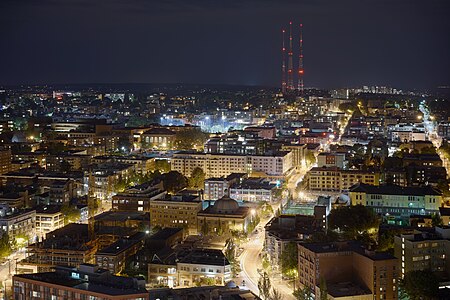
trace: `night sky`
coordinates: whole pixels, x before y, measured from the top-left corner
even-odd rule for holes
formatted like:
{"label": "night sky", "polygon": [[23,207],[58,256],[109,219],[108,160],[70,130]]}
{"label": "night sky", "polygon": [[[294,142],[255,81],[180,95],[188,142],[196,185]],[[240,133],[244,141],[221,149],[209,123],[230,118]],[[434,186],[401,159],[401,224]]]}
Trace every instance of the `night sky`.
{"label": "night sky", "polygon": [[160,0],[0,0],[0,84],[42,83],[209,83],[278,86],[280,81],[281,28],[291,19],[297,26],[301,20],[304,25],[305,86],[324,88],[378,84],[404,88],[428,88],[450,84],[450,0],[237,0]]}

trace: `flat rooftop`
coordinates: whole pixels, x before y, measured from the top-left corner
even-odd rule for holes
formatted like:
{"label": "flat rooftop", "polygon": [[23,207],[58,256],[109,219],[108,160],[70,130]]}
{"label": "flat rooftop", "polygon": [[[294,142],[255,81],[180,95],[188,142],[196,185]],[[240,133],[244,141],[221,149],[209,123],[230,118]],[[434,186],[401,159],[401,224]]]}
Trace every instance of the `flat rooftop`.
{"label": "flat rooftop", "polygon": [[99,280],[91,281],[93,280],[76,279],[64,273],[56,272],[45,272],[43,273],[25,274],[15,275],[14,278],[22,278],[66,287],[113,296],[124,295],[128,295],[148,293],[146,289],[134,287],[132,282],[133,278],[129,278],[123,279],[126,277],[118,278],[112,275],[103,280]]}
{"label": "flat rooftop", "polygon": [[346,297],[364,295],[372,295],[371,291],[364,287],[359,286],[355,283],[351,282],[329,283],[327,282],[327,293],[334,297]]}

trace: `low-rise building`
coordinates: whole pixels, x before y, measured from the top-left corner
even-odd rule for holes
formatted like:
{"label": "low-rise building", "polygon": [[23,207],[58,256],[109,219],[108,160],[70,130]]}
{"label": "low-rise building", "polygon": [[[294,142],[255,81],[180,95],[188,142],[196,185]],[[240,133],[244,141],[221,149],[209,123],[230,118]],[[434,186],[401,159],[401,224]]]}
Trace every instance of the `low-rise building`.
{"label": "low-rise building", "polygon": [[91,239],[88,232],[88,224],[83,224],[71,223],[66,226],[56,230],[47,235],[45,240],[34,243],[27,246],[27,251],[29,255],[23,260],[19,262],[17,267],[19,272],[26,273],[47,272],[57,265],[65,265],[73,267],[78,267],[84,263],[95,263],[94,255],[98,247],[98,243],[97,239]]}
{"label": "low-rise building", "polygon": [[172,149],[174,145],[176,137],[176,133],[166,128],[160,127],[162,128],[153,128],[144,132],[141,136],[141,144],[144,149],[148,148],[165,150],[168,149]]}
{"label": "low-rise building", "polygon": [[277,185],[269,182],[264,179],[256,179],[247,179],[238,184],[234,184],[229,188],[230,197],[239,201],[260,202],[272,202],[276,200],[275,195],[275,190],[277,189]]}
{"label": "low-rise building", "polygon": [[145,281],[141,279],[126,277],[114,276],[108,270],[100,269],[96,265],[83,264],[76,268],[57,266],[54,272],[46,272],[40,273],[15,275],[13,278],[13,291],[14,299],[94,299],[117,300],[142,300],[149,299],[149,294],[145,287]]}
{"label": "low-rise building", "polygon": [[345,154],[343,153],[334,153],[326,152],[328,153],[323,152],[325,153],[320,153],[317,157],[317,164],[319,168],[325,167],[329,168],[330,167],[335,167],[341,169],[345,169],[347,163],[345,159]]}
{"label": "low-rise building", "polygon": [[185,229],[185,234],[197,234],[197,213],[201,211],[202,207],[202,202],[197,196],[187,195],[172,195],[174,196],[167,195],[167,198],[157,199],[150,202],[150,217],[151,225],[155,226],[175,228],[179,227]]}
{"label": "low-rise building", "polygon": [[247,232],[249,223],[250,223],[253,216],[248,207],[240,206],[237,201],[227,196],[225,196],[214,202],[214,204],[197,213],[198,223],[198,232],[205,235],[210,234],[220,234],[224,232],[229,232],[230,230],[242,232]]}
{"label": "low-rise building", "polygon": [[377,253],[365,250],[359,242],[349,241],[351,242],[315,243],[299,243],[298,248],[299,283],[301,287],[308,286],[314,293],[316,298],[320,298],[321,289],[320,284],[324,281],[327,287],[328,299],[397,299],[398,291],[398,260],[393,256],[386,253]]}
{"label": "low-rise building", "polygon": [[[177,270],[179,278],[179,286],[191,286],[198,282],[202,282],[203,278],[207,278],[213,281],[213,285],[222,285],[231,280],[231,267],[230,263],[221,250],[209,249],[196,249],[179,259],[177,263]],[[209,284],[206,280],[205,283]]]}
{"label": "low-rise building", "polygon": [[64,216],[61,210],[60,206],[55,206],[52,205],[48,206],[42,206],[36,208],[36,232],[38,240],[46,239],[46,235],[50,232],[63,227],[64,225]]}
{"label": "low-rise building", "polygon": [[230,282],[223,286],[207,286],[201,287],[181,288],[171,289],[173,288],[153,289],[150,290],[150,299],[171,299],[175,300],[194,299],[224,300],[263,300],[252,292],[245,288],[238,288],[234,282]]}
{"label": "low-rise building", "polygon": [[217,200],[223,197],[229,190],[230,186],[236,183],[242,182],[243,179],[247,177],[247,173],[233,173],[226,177],[214,178],[209,178],[204,181],[204,200]]}
{"label": "low-rise building", "polygon": [[349,194],[352,205],[361,205],[373,208],[375,212],[383,215],[390,214],[409,218],[411,214],[421,215],[437,213],[442,202],[442,193],[438,190],[430,186],[416,187],[403,187],[395,185],[387,185],[375,186],[363,183],[359,183],[350,188]]}
{"label": "low-rise building", "polygon": [[448,267],[450,263],[450,228],[446,227],[437,227],[433,228],[425,228],[417,230],[410,234],[401,234],[394,237],[394,254],[398,259],[398,267],[401,278],[408,272],[416,270],[430,270],[436,273],[441,278],[447,278],[450,274],[450,270]]}
{"label": "low-rise building", "polygon": [[115,194],[112,198],[112,210],[121,211],[129,211],[146,212],[150,212],[150,204],[153,200],[160,199],[164,198],[167,192],[163,190],[163,182],[160,180],[151,180],[153,181],[146,182],[142,184],[131,187],[122,193]]}
{"label": "low-rise building", "polygon": [[153,259],[148,265],[148,276],[150,285],[157,286],[166,286],[171,287],[175,286],[182,287],[188,287],[198,285],[222,285],[231,280],[231,265],[221,250],[209,249],[198,249],[182,250],[177,252],[165,249],[154,255]]}
{"label": "low-rise building", "polygon": [[36,218],[36,211],[32,209],[16,210],[11,208],[7,205],[0,205],[0,226],[1,232],[8,234],[9,238],[13,240],[20,238],[31,241],[35,239],[36,235],[36,230],[35,226]]}
{"label": "low-rise building", "polygon": [[137,252],[141,248],[144,243],[144,239],[147,233],[139,232],[129,237],[120,239],[108,246],[104,248],[99,250],[95,255],[95,260],[97,265],[103,269],[108,269],[111,273],[116,274],[121,272],[125,269],[126,265],[126,259]]}

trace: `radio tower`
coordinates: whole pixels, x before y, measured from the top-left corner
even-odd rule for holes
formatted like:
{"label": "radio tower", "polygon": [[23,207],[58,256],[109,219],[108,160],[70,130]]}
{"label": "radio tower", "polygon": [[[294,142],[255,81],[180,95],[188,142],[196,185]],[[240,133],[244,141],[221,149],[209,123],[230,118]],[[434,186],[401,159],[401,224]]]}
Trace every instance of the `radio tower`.
{"label": "radio tower", "polygon": [[293,71],[293,49],[292,26],[292,21],[290,21],[289,24],[290,28],[289,37],[289,43],[288,62],[288,72],[287,89],[291,91],[294,90]]}
{"label": "radio tower", "polygon": [[286,56],[285,37],[285,29],[282,29],[282,80],[281,89],[282,93],[285,93],[286,91]]}
{"label": "radio tower", "polygon": [[300,24],[300,29],[299,48],[299,59],[298,78],[298,88],[299,92],[303,93],[304,89],[304,83],[303,78],[304,74],[303,59],[303,24]]}

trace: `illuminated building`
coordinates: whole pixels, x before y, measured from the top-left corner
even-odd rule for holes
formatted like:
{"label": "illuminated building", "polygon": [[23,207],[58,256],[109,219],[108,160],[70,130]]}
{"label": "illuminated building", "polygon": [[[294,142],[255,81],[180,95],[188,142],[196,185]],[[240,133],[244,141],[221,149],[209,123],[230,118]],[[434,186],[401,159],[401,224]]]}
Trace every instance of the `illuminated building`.
{"label": "illuminated building", "polygon": [[329,191],[338,192],[349,189],[352,186],[360,182],[375,185],[379,185],[380,179],[380,173],[378,172],[355,170],[342,170],[336,167],[326,168],[328,167],[314,167],[306,174],[305,179],[308,189],[314,191]]}
{"label": "illuminated building", "polygon": [[232,230],[236,231],[247,232],[248,226],[253,216],[248,207],[240,206],[237,201],[227,196],[225,196],[214,202],[214,204],[197,213],[198,223],[198,232],[201,233],[206,234],[210,233],[215,234]]}
{"label": "illuminated building", "polygon": [[410,234],[401,234],[394,237],[394,254],[398,259],[399,274],[402,278],[408,272],[416,270],[429,270],[444,278],[448,277],[450,271],[448,267],[450,260],[450,229],[448,228],[434,227],[434,229],[426,230],[428,229],[416,230]]}
{"label": "illuminated building", "polygon": [[361,205],[373,208],[375,212],[383,215],[390,214],[404,217],[408,217],[413,214],[421,215],[437,213],[442,202],[442,193],[431,186],[415,187],[402,187],[394,185],[388,185],[374,186],[369,184],[359,183],[350,188],[349,195],[352,205]]}
{"label": "illuminated building", "polygon": [[238,155],[212,154],[202,153],[182,152],[174,155],[171,162],[172,170],[177,171],[186,176],[190,176],[196,167],[202,168],[206,175],[206,178],[227,176],[233,173],[250,173],[257,172],[272,178],[283,177],[293,167],[292,162],[292,152],[279,152],[273,155],[250,156]]}
{"label": "illuminated building", "polygon": [[13,278],[14,299],[92,299],[119,300],[145,300],[150,298],[148,292],[145,288],[145,281],[135,278],[116,276],[112,275],[108,270],[101,269],[96,266],[88,264],[83,264],[76,268],[57,266],[54,272],[49,272],[30,274],[25,274],[15,275]]}
{"label": "illuminated building", "polygon": [[150,202],[150,218],[152,226],[168,227],[171,228],[177,227],[185,229],[185,234],[189,234],[193,235],[197,234],[197,214],[202,208],[202,202],[197,196],[183,195],[175,195],[171,196],[168,196],[168,198],[156,199]]}

